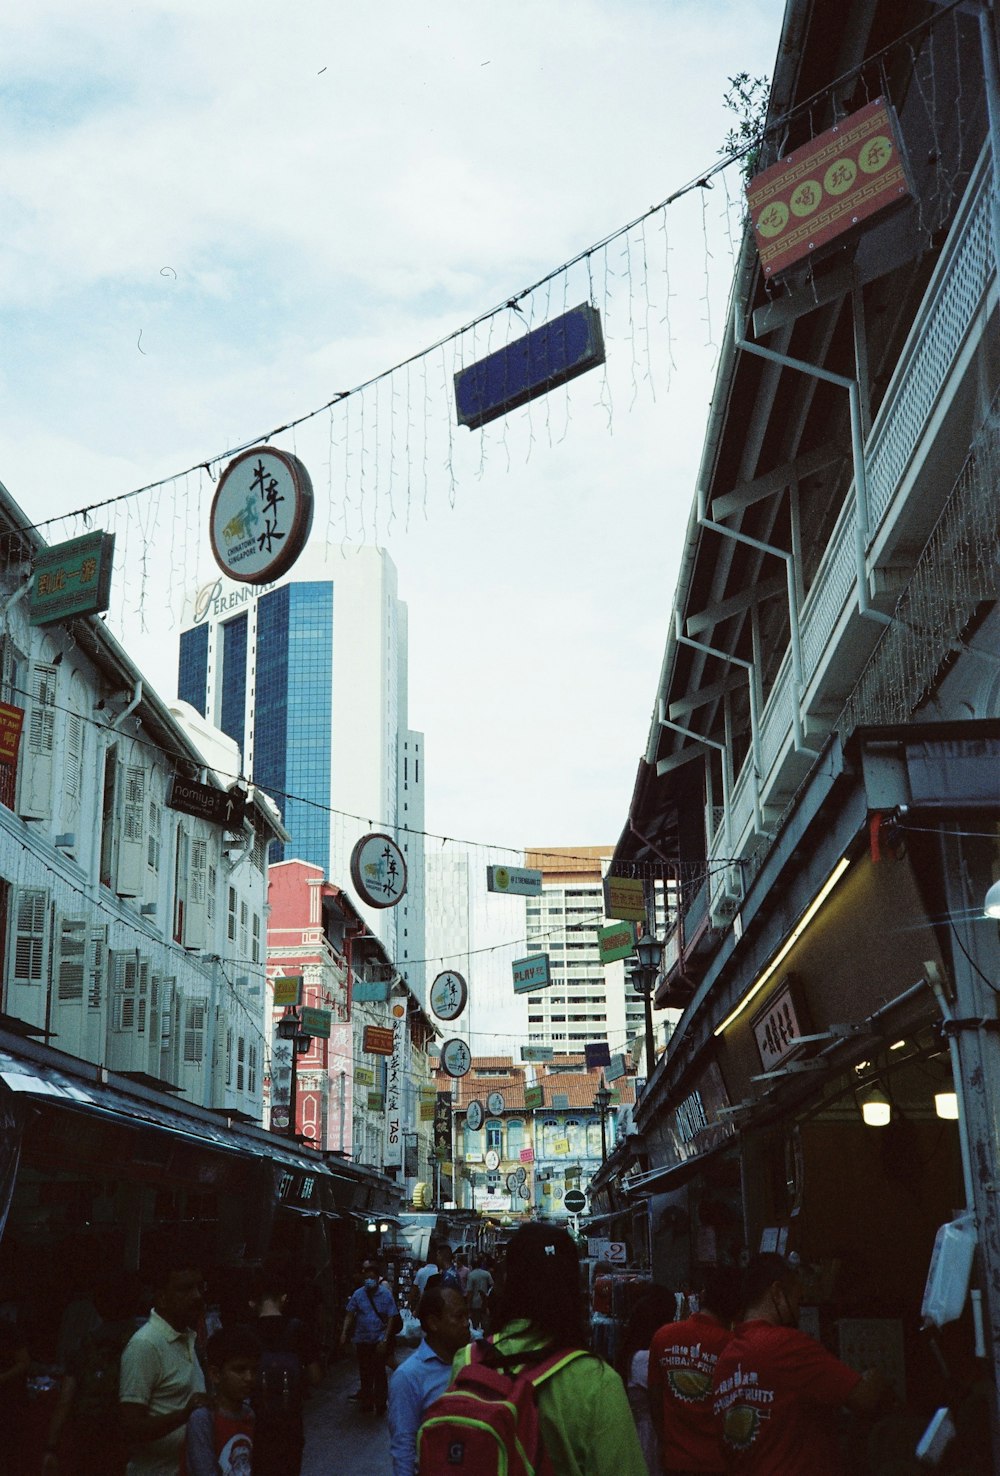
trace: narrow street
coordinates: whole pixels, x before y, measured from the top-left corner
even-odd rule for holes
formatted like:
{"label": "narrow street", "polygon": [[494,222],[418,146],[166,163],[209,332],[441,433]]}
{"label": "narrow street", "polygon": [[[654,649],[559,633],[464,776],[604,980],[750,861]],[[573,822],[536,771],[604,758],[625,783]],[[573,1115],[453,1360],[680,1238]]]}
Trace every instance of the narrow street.
{"label": "narrow street", "polygon": [[[390,1446],[387,1420],[362,1413],[347,1398],[357,1387],[357,1365],[352,1357],[340,1359],[330,1367],[319,1389],[307,1405],[305,1414],[306,1440],[301,1476],[338,1476],[342,1472],[350,1472],[352,1476],[387,1476],[390,1471]],[[400,1363],[411,1350],[401,1344],[397,1356]]]}

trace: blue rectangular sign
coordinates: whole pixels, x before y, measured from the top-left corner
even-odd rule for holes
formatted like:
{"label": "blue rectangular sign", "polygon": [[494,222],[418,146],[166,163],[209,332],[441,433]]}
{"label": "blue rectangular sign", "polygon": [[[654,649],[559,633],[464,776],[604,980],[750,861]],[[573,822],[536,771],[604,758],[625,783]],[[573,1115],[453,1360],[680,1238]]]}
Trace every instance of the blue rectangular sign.
{"label": "blue rectangular sign", "polygon": [[610,1065],[610,1050],[607,1042],[594,1042],[585,1044],[585,1059],[587,1070]]}
{"label": "blue rectangular sign", "polygon": [[549,955],[541,954],[514,961],[512,966],[513,972],[513,985],[515,993],[528,993],[548,986],[552,983],[549,972]]}
{"label": "blue rectangular sign", "polygon": [[599,310],[585,303],[532,331],[454,376],[457,421],[471,429],[478,428],[605,361],[605,354]]}

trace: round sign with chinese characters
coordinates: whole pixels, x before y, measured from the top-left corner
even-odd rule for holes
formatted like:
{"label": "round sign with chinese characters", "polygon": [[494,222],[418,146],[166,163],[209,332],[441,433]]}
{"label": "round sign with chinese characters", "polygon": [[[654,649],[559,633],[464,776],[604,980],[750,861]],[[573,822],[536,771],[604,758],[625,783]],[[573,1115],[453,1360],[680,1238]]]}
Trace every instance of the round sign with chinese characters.
{"label": "round sign with chinese characters", "polygon": [[505,1181],[506,1190],[511,1193],[516,1193],[519,1188],[519,1185],[516,1178],[516,1174],[512,1172],[507,1175]]}
{"label": "round sign with chinese characters", "polygon": [[484,1120],[484,1110],[481,1102],[477,1100],[473,1100],[469,1104],[466,1111],[466,1121],[468,1129],[473,1132],[477,1132],[482,1128]]}
{"label": "round sign with chinese characters", "polygon": [[491,1149],[486,1152],[485,1163],[488,1171],[493,1172],[499,1168],[500,1160],[500,1155],[496,1150]]}
{"label": "round sign with chinese characters", "polygon": [[513,1172],[512,1176],[519,1187],[526,1182],[527,1174],[525,1168],[521,1166]]}
{"label": "round sign with chinese characters", "polygon": [[220,479],[212,504],[209,531],[213,555],[222,572],[234,580],[255,585],[274,581],[289,570],[303,551],[311,530],[313,514],[313,489],[307,469],[295,455],[264,445],[241,453],[228,464]]}
{"label": "round sign with chinese characters", "polygon": [[467,1074],[471,1068],[472,1057],[470,1048],[466,1042],[457,1038],[453,1038],[443,1043],[441,1050],[441,1061],[442,1067],[447,1074],[455,1078],[459,1078]]}
{"label": "round sign with chinese characters", "polygon": [[350,872],[352,883],[361,901],[375,908],[387,908],[397,905],[407,890],[407,867],[402,851],[389,835],[373,832],[361,838],[354,846],[350,861]]}
{"label": "round sign with chinese characters", "polygon": [[468,1000],[468,986],[463,976],[455,971],[445,970],[436,976],[431,986],[429,997],[430,1008],[439,1019],[450,1021],[459,1017],[466,1007]]}
{"label": "round sign with chinese characters", "polygon": [[488,1095],[487,1100],[487,1110],[492,1116],[497,1116],[503,1113],[505,1104],[502,1093],[495,1091]]}

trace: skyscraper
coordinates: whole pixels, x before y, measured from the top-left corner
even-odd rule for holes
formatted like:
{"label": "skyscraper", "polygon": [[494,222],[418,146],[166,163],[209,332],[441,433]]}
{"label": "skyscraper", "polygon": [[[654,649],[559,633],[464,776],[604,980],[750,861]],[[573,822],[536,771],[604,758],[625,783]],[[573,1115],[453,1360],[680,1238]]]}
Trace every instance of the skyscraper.
{"label": "skyscraper", "polygon": [[[180,641],[178,694],[240,744],[243,773],[276,799],[292,840],[273,851],[271,860],[300,859],[318,865],[333,882],[350,887],[349,862],[354,842],[367,831],[385,828],[403,847],[408,869],[408,892],[394,909],[360,909],[405,974],[408,959],[423,960],[423,735],[408,728],[407,609],[398,597],[396,568],[386,552],[365,546],[342,554],[339,548],[312,544],[289,573],[270,586],[239,585],[221,575],[191,596]],[[419,990],[423,983],[421,963],[410,986]]]}

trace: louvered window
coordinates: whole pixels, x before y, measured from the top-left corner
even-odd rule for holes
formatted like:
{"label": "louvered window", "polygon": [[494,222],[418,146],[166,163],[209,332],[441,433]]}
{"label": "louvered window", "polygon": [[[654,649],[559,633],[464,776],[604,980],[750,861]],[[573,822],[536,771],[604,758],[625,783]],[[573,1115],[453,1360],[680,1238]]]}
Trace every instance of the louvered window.
{"label": "louvered window", "polygon": [[13,982],[23,984],[41,983],[44,976],[48,909],[48,893],[42,889],[19,889],[16,894],[15,913],[14,975]]}
{"label": "louvered window", "polygon": [[226,1071],[225,1082],[227,1087],[231,1086],[232,1082],[232,1058],[233,1036],[232,1029],[227,1029],[226,1040]]}
{"label": "louvered window", "polygon": [[195,838],[191,841],[190,854],[189,898],[191,905],[204,907],[206,902],[208,842],[202,838]]}
{"label": "louvered window", "polygon": [[257,1047],[255,1043],[250,1043],[248,1050],[247,1091],[251,1095],[256,1092],[257,1074]]}
{"label": "louvered window", "polygon": [[244,1087],[245,1061],[245,1040],[241,1035],[237,1042],[237,1077],[236,1084],[237,1090],[242,1092]]}
{"label": "louvered window", "polygon": [[83,768],[83,749],[84,733],[83,720],[78,714],[71,712],[67,715],[66,728],[66,750],[63,780],[63,791],[70,803],[69,809],[75,814],[82,790]]}
{"label": "louvered window", "polygon": [[101,1010],[106,992],[106,984],[109,955],[107,945],[107,927],[92,928],[91,938],[93,951],[88,980],[87,997],[87,1006],[89,1010]]}
{"label": "louvered window", "polygon": [[78,1004],[83,1002],[88,928],[86,919],[60,918],[57,982],[57,997],[60,1004]]}
{"label": "louvered window", "polygon": [[206,917],[209,922],[213,922],[215,917],[216,909],[217,875],[217,868],[210,864],[207,869],[208,876],[206,902]]}
{"label": "louvered window", "polygon": [[55,700],[57,669],[52,665],[35,664],[32,674],[32,706],[28,731],[29,750],[34,754],[51,754],[54,746],[55,720]]}
{"label": "louvered window", "polygon": [[113,1003],[112,1026],[116,1032],[133,1032],[136,1028],[137,1018],[139,962],[135,952],[112,953],[112,977]]}
{"label": "louvered window", "polygon": [[186,1001],[183,1052],[184,1062],[188,1064],[201,1064],[204,1054],[205,1004],[199,1001]]}
{"label": "louvered window", "polygon": [[261,916],[254,912],[252,922],[252,951],[251,955],[253,963],[259,963],[261,960]]}
{"label": "louvered window", "polygon": [[240,956],[245,959],[247,957],[249,946],[249,931],[248,927],[249,915],[248,904],[244,901],[240,901]]}
{"label": "louvered window", "polygon": [[235,943],[237,935],[237,898],[235,888],[229,887],[227,891],[227,937],[228,941]]}
{"label": "louvered window", "polygon": [[148,807],[147,865],[153,872],[158,873],[160,864],[162,809],[155,799],[151,798]]}

